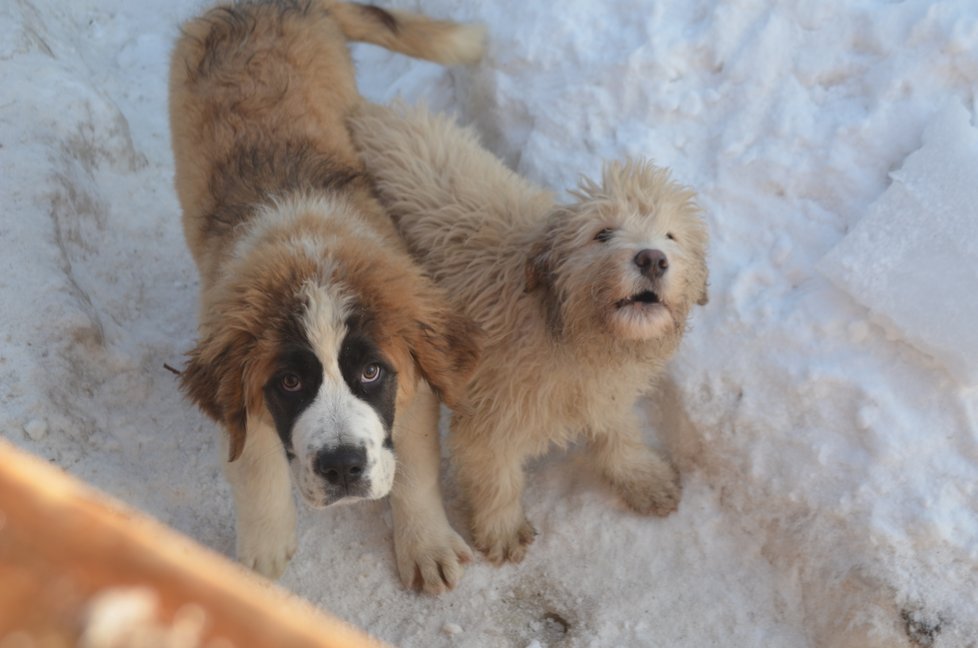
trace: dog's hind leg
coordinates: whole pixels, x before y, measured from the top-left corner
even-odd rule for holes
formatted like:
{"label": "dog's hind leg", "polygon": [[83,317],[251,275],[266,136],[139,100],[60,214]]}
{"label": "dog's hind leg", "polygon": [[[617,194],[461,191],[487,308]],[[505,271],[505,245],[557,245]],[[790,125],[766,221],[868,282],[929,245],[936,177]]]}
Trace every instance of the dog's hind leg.
{"label": "dog's hind leg", "polygon": [[667,515],[676,510],[681,494],[679,475],[672,465],[644,443],[635,420],[631,414],[625,414],[590,428],[592,459],[600,473],[631,509],[642,514]]}
{"label": "dog's hind leg", "polygon": [[274,427],[249,417],[244,448],[239,458],[225,464],[224,471],[232,489],[236,512],[236,546],[238,560],[246,566],[269,578],[277,578],[283,571],[296,550],[296,515],[288,463],[282,443]]}
{"label": "dog's hind leg", "polygon": [[456,585],[463,572],[462,564],[472,559],[472,553],[462,538],[449,524],[443,506],[439,482],[440,460],[438,421],[439,403],[426,383],[421,382],[409,407],[398,413],[395,425],[394,443],[398,462],[391,497],[394,532],[394,547],[399,575],[406,588],[418,587],[427,594],[438,594]]}
{"label": "dog's hind leg", "polygon": [[527,455],[512,446],[505,448],[491,447],[483,441],[500,435],[475,434],[467,428],[472,420],[464,421],[456,415],[452,428],[452,448],[459,481],[470,509],[471,523],[474,545],[496,565],[508,562],[520,563],[537,533],[525,516],[521,501],[524,484],[523,462]]}

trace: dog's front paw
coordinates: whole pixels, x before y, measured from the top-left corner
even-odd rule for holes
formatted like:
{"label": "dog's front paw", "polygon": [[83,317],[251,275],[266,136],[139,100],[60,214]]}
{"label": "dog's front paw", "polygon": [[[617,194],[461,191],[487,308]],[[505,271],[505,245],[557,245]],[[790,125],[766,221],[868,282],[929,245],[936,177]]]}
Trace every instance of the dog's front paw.
{"label": "dog's front paw", "polygon": [[465,541],[445,522],[440,524],[416,525],[409,529],[396,529],[394,546],[398,572],[404,586],[410,589],[417,589],[427,594],[436,595],[455,588],[464,570],[463,565],[472,560],[472,553]]}
{"label": "dog's front paw", "polygon": [[473,530],[474,540],[477,548],[486,555],[489,560],[497,566],[507,562],[518,563],[522,561],[529,546],[533,541],[537,533],[534,527],[524,516],[514,528],[505,528],[499,527],[481,529],[477,528]]}
{"label": "dog's front paw", "polygon": [[681,495],[681,487],[678,472],[668,463],[656,458],[631,478],[616,480],[613,484],[615,489],[629,507],[638,513],[648,515],[666,516],[677,510]]}
{"label": "dog's front paw", "polygon": [[271,523],[239,523],[237,533],[237,556],[239,561],[249,568],[270,579],[277,579],[282,573],[297,549],[295,519]]}

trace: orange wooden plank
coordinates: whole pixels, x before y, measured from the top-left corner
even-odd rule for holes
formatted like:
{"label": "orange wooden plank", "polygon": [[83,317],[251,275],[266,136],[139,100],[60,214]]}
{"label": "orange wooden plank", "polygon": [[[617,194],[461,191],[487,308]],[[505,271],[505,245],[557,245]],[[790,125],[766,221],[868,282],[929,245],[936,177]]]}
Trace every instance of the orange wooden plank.
{"label": "orange wooden plank", "polygon": [[304,601],[144,515],[75,480],[62,471],[20,451],[0,439],[0,641],[23,639],[40,648],[86,644],[95,648],[141,646],[145,648],[243,647],[260,646],[288,647],[357,648],[382,644],[339,620],[323,614]]}

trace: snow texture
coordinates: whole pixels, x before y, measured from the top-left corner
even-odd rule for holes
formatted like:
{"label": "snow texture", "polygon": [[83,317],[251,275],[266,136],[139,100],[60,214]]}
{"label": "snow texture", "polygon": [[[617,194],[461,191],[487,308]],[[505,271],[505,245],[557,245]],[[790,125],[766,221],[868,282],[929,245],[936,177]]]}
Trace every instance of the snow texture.
{"label": "snow texture", "polygon": [[[854,231],[892,183],[926,208],[935,227],[917,278],[905,288],[910,303],[946,296],[961,313],[974,312],[974,291],[951,283],[975,270],[956,263],[975,240],[940,243],[970,212],[961,212],[950,191],[963,167],[933,175],[951,157],[932,153],[948,102],[960,104],[950,136],[975,123],[978,80],[978,11],[973,0],[783,0],[569,0],[559,3],[518,0],[395,0],[386,5],[486,23],[492,38],[488,58],[478,66],[448,70],[364,45],[354,47],[362,91],[374,101],[422,101],[479,129],[486,145],[520,173],[558,191],[599,170],[602,159],[649,155],[698,191],[711,228],[711,302],[696,315],[662,389],[640,405],[650,441],[663,447],[683,473],[684,493],[678,512],[662,520],[631,515],[599,481],[578,449],[554,453],[530,465],[525,507],[540,533],[522,565],[497,568],[476,559],[455,591],[434,599],[403,591],[395,575],[388,504],[383,501],[300,513],[298,551],[281,584],[390,643],[405,646],[596,646],[975,647],[978,629],[978,396],[895,331],[817,272],[818,261]],[[233,517],[212,423],[182,398],[164,363],[179,367],[194,340],[198,281],[180,229],[166,114],[167,58],[180,22],[202,9],[201,0],[0,0],[0,430],[5,437],[227,555],[233,551]],[[930,322],[914,322],[914,345],[937,339],[947,349],[952,323],[945,303]],[[445,461],[447,501],[454,524],[462,525],[450,464]]]}
{"label": "snow texture", "polygon": [[973,292],[978,283],[978,131],[970,125],[971,115],[957,100],[940,113],[923,134],[924,146],[909,156],[900,169],[890,174],[894,181],[878,201],[872,205],[867,216],[821,261],[820,268],[829,278],[897,330],[899,334],[942,363],[962,384],[978,385],[978,300]]}

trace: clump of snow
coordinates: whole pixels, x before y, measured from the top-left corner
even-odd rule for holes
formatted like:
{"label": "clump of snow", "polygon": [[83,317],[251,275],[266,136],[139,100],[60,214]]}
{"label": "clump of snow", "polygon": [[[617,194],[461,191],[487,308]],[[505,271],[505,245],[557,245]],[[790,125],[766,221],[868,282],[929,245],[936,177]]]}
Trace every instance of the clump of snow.
{"label": "clump of snow", "polygon": [[42,419],[33,419],[24,424],[24,431],[32,441],[38,442],[46,435],[48,428],[47,423]]}
{"label": "clump of snow", "polygon": [[[917,1],[691,0],[687,2],[570,0],[560,4],[506,0],[397,0],[387,5],[486,23],[490,37],[489,57],[479,66],[449,70],[366,46],[355,47],[361,88],[371,99],[421,101],[477,126],[489,147],[527,177],[558,190],[599,169],[603,158],[649,155],[697,190],[711,226],[711,302],[699,310],[662,390],[640,406],[652,442],[661,443],[683,472],[684,495],[678,512],[662,520],[630,515],[591,471],[582,452],[555,453],[531,465],[525,505],[540,534],[522,565],[496,568],[479,559],[468,567],[459,588],[435,600],[404,592],[396,579],[386,501],[300,514],[299,550],[281,584],[384,640],[403,646],[669,645],[913,647],[966,648],[978,632],[978,398],[817,272],[818,261],[854,231],[889,187],[914,184],[897,169],[932,136],[926,132],[949,100],[958,102],[974,124],[978,83],[978,21],[972,0]],[[228,555],[233,552],[233,518],[211,424],[182,398],[164,363],[179,367],[195,336],[197,278],[180,230],[166,115],[167,55],[180,21],[201,9],[199,0],[22,1],[0,5],[0,304],[0,428],[4,436]],[[451,473],[446,480],[451,519],[462,525]],[[47,433],[34,440],[24,429],[32,421],[46,421]]]}
{"label": "clump of snow", "polygon": [[463,629],[458,624],[452,623],[446,623],[442,626],[441,631],[442,633],[449,636],[454,636],[462,633]]}
{"label": "clump of snow", "polygon": [[819,264],[828,277],[900,332],[907,340],[934,356],[964,384],[978,384],[978,300],[973,289],[978,283],[978,131],[971,124],[971,114],[956,100],[936,116],[934,121],[923,133],[924,146],[909,156],[900,169],[891,173],[894,181],[869,212]]}

